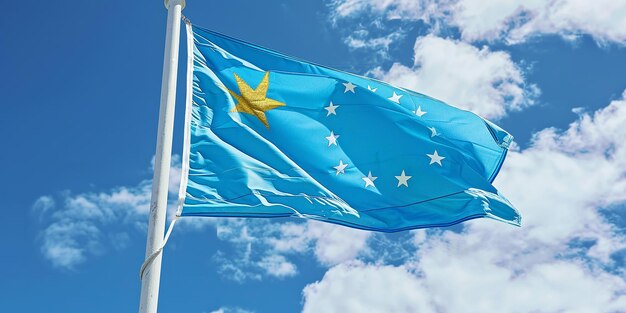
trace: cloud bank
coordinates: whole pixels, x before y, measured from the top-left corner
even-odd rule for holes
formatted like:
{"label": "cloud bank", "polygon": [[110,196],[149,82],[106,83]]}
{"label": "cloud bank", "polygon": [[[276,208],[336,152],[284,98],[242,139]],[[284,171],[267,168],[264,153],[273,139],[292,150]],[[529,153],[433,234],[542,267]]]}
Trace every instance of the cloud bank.
{"label": "cloud bank", "polygon": [[[626,305],[626,285],[624,268],[626,243],[625,233],[619,225],[625,222],[610,214],[617,211],[622,214],[626,203],[626,131],[622,126],[626,121],[626,91],[622,97],[592,114],[584,114],[565,131],[549,128],[536,134],[530,148],[511,153],[498,180],[498,186],[521,211],[524,217],[522,228],[517,228],[486,220],[467,222],[461,231],[441,231],[415,232],[415,252],[401,264],[389,265],[378,262],[356,262],[341,264],[330,269],[322,279],[303,288],[304,312],[391,312],[622,312]],[[368,279],[360,287],[355,283],[364,277]],[[390,276],[397,283],[389,283]]]}
{"label": "cloud bank", "polygon": [[539,91],[536,86],[525,82],[523,70],[511,60],[510,56],[507,52],[499,51],[492,51],[487,47],[478,48],[463,42],[430,35],[417,39],[414,48],[414,63],[411,67],[396,63],[387,70],[377,68],[371,72],[374,76],[384,81],[410,89],[418,91],[441,100],[447,103],[476,113],[488,118],[501,118],[511,111],[517,111],[534,104]]}
{"label": "cloud bank", "polygon": [[[69,191],[65,191],[57,197],[46,195],[36,200],[32,208],[43,228],[39,235],[42,255],[55,267],[73,270],[77,266],[87,261],[90,256],[96,256],[103,253],[108,249],[123,249],[130,241],[128,233],[133,229],[145,232],[147,228],[147,215],[149,211],[151,191],[151,180],[144,180],[135,186],[125,186],[117,187],[105,192],[89,192],[74,194]],[[170,172],[170,212],[173,207],[177,192],[180,179],[180,157],[176,155],[172,157],[172,168]]]}
{"label": "cloud bank", "polygon": [[329,3],[334,21],[362,15],[384,16],[388,21],[397,19],[412,21],[420,20],[430,25],[434,31],[451,27],[457,28],[463,41],[503,41],[510,44],[521,43],[539,35],[557,35],[567,39],[572,39],[584,34],[591,36],[599,43],[614,43],[620,45],[626,44],[626,2],[609,0],[588,1],[584,0],[564,0],[560,1],[546,0],[389,0],[382,1],[369,0],[336,0]]}

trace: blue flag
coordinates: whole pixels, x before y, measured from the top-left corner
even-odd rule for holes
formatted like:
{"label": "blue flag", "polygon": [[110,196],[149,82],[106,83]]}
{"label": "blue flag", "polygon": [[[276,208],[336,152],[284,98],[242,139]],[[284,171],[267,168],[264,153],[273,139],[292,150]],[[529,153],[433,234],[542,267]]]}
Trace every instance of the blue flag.
{"label": "blue flag", "polygon": [[518,225],[521,217],[510,203],[491,185],[502,164],[512,137],[502,129],[474,114],[448,105],[436,99],[373,79],[344,72],[308,62],[188,24],[188,92],[181,197],[182,205],[181,216],[262,217],[299,216],[369,230],[391,232],[418,228],[448,226],[474,218],[487,217]]}

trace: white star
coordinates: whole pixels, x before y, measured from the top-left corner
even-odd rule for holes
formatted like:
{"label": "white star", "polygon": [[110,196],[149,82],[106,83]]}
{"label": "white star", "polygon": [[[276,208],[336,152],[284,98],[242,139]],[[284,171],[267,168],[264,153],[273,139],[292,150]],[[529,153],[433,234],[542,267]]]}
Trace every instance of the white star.
{"label": "white star", "polygon": [[399,104],[400,102],[400,98],[404,95],[398,95],[394,90],[392,97],[388,98],[390,100],[394,102]]}
{"label": "white star", "polygon": [[371,186],[374,187],[374,181],[379,177],[376,177],[372,176],[371,171],[369,171],[368,175],[369,176],[361,178],[365,181],[365,187]]}
{"label": "white star", "polygon": [[427,128],[431,131],[431,138],[435,136],[439,135],[439,134],[435,128],[436,127],[431,127]]}
{"label": "white star", "polygon": [[417,110],[416,111],[412,111],[419,117],[421,117],[428,112],[425,111],[422,111],[421,106],[418,106]]}
{"label": "white star", "polygon": [[436,149],[433,154],[427,154],[427,156],[431,159],[429,165],[431,165],[434,163],[438,163],[441,167],[442,165],[441,161],[446,158],[444,157],[439,155],[437,151]]}
{"label": "white star", "polygon": [[369,88],[367,89],[373,92],[376,92],[377,90],[377,88],[374,88],[370,87],[370,86],[369,84],[367,88]]}
{"label": "white star", "polygon": [[347,83],[342,83],[345,87],[344,93],[351,91],[353,93],[355,93],[355,88],[358,87],[350,82]]}
{"label": "white star", "polygon": [[341,159],[339,165],[334,167],[336,170],[336,175],[338,175],[340,173],[345,174],[345,168],[349,165],[343,163]]}
{"label": "white star", "polygon": [[336,111],[335,110],[340,106],[338,105],[333,105],[332,101],[331,101],[329,106],[323,108],[326,109],[328,111],[327,116],[330,116],[331,114],[336,115]]}
{"label": "white star", "polygon": [[325,137],[328,141],[328,146],[330,147],[332,145],[337,145],[337,138],[339,138],[339,135],[335,135],[333,131],[331,131],[331,134],[329,136]]}
{"label": "white star", "polygon": [[408,176],[406,175],[404,170],[403,170],[400,176],[394,176],[398,179],[398,183],[397,187],[399,187],[402,185],[408,187],[408,180],[413,177],[412,176]]}

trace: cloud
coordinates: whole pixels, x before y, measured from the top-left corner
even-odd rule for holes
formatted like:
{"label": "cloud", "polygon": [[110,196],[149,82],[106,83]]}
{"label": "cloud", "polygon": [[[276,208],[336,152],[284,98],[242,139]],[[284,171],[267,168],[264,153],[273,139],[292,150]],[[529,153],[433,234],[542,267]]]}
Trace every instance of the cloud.
{"label": "cloud", "polygon": [[319,262],[326,265],[331,265],[336,264],[357,258],[362,253],[367,249],[367,241],[372,236],[371,232],[356,229],[348,228],[341,226],[319,222],[309,221],[304,234],[311,240],[315,240],[314,254]]}
{"label": "cloud", "polygon": [[428,263],[421,265],[415,273],[409,266],[376,265],[360,263],[338,265],[330,269],[320,281],[307,285],[303,291],[304,303],[302,312],[352,312],[356,313],[397,312],[482,312],[619,312],[626,303],[626,298],[621,294],[626,286],[619,277],[600,271],[591,271],[573,261],[558,261],[540,264],[516,274],[493,263],[484,264],[485,258],[460,258],[457,254],[449,255],[450,250],[443,249],[439,251],[428,250],[429,253],[441,253],[425,258]]}
{"label": "cloud", "polygon": [[[626,236],[619,219],[609,218],[611,212],[618,210],[622,215],[626,202],[626,130],[622,127],[626,121],[626,91],[622,97],[592,114],[583,114],[564,131],[550,128],[537,133],[529,148],[511,153],[497,181],[498,188],[522,211],[523,227],[516,228],[489,220],[468,221],[461,230],[434,230],[414,232],[415,249],[412,256],[395,265],[354,263],[337,265],[329,270],[323,279],[304,288],[304,311],[333,311],[331,303],[362,304],[350,308],[351,312],[415,311],[419,307],[422,312],[621,312],[626,306],[626,284],[623,266],[625,262]],[[388,289],[395,290],[394,284],[384,281],[387,275],[414,291],[409,295],[402,292],[386,294]],[[368,276],[368,283],[363,292],[351,281]],[[374,298],[369,289],[385,292],[384,299]],[[398,310],[397,303],[405,305]]]}
{"label": "cloud", "polygon": [[427,18],[426,12],[430,12],[430,1],[410,0],[385,0],[381,1],[371,0],[334,0],[329,2],[329,5],[332,10],[331,14],[331,18],[336,21],[340,19],[364,13],[377,14],[377,15],[384,14],[387,19],[406,19],[417,20]]}
{"label": "cloud", "polygon": [[472,111],[488,118],[499,118],[505,116],[507,112],[520,110],[535,103],[534,100],[539,92],[536,86],[525,82],[523,70],[512,61],[508,53],[501,51],[491,51],[487,46],[480,49],[463,42],[428,35],[417,39],[414,48],[414,64],[410,67],[396,63],[387,70],[377,68],[371,73],[378,78],[387,82],[421,92],[455,106]]}
{"label": "cloud", "polygon": [[[146,218],[149,211],[151,192],[151,180],[144,180],[135,186],[127,186],[117,187],[105,192],[89,192],[74,194],[68,191],[62,193],[57,200],[48,195],[38,198],[33,205],[32,210],[37,216],[44,229],[39,234],[42,255],[56,267],[70,270],[83,263],[91,256],[101,255],[108,247],[119,250],[127,246],[129,241],[128,226],[133,226],[136,230],[145,232],[147,227]],[[175,176],[180,175],[180,160],[179,156],[173,156],[172,170],[170,174],[170,185],[175,184],[181,180]],[[173,208],[173,204],[176,200],[176,196],[170,196],[170,212]],[[171,186],[170,190],[178,190]]]}
{"label": "cloud", "polygon": [[297,272],[295,264],[287,261],[285,257],[281,255],[268,255],[263,258],[259,261],[259,266],[265,270],[269,275],[277,277],[287,277],[294,276]]}
{"label": "cloud", "polygon": [[624,234],[602,213],[613,208],[619,208],[626,200],[626,145],[624,141],[626,131],[622,126],[626,121],[626,101],[623,94],[622,99],[613,101],[606,107],[591,114],[584,114],[565,131],[549,128],[535,134],[531,146],[527,149],[510,155],[496,183],[500,190],[509,194],[509,198],[525,211],[525,225],[523,233],[526,244],[547,247],[554,251],[566,250],[573,240],[585,241],[587,246],[577,247],[591,260],[606,263],[611,263],[611,254],[625,248]]}
{"label": "cloud", "polygon": [[260,280],[266,276],[281,278],[290,277],[297,274],[297,267],[282,254],[289,251],[277,251],[272,248],[271,242],[281,237],[280,224],[264,219],[253,219],[223,218],[221,219],[210,219],[215,227],[219,239],[230,243],[231,251],[218,251],[212,260],[218,264],[218,272],[225,278],[242,283],[247,280]]}
{"label": "cloud", "polygon": [[32,207],[33,212],[37,214],[44,214],[55,207],[55,202],[53,198],[49,196],[42,196],[36,200]]}
{"label": "cloud", "polygon": [[626,2],[609,0],[590,1],[582,0],[564,0],[560,1],[544,0],[533,0],[529,1],[517,0],[391,0],[380,1],[368,0],[339,0],[330,2],[332,20],[364,15],[385,16],[386,19],[399,19],[411,21],[420,20],[433,25],[435,29],[449,25],[456,27],[460,31],[462,39],[467,41],[494,40],[503,40],[509,43],[523,42],[535,36],[546,34],[554,34],[570,39],[582,34],[590,35],[599,42],[606,43],[612,42],[622,45],[626,43]]}
{"label": "cloud", "polygon": [[45,257],[55,266],[65,268],[72,269],[77,264],[84,262],[87,257],[86,255],[88,250],[95,254],[98,249],[98,240],[100,236],[100,232],[98,228],[92,224],[87,222],[73,222],[68,221],[60,223],[55,223],[46,228],[42,233],[43,241],[41,249]]}
{"label": "cloud", "polygon": [[316,258],[321,264],[332,265],[357,258],[362,253],[366,252],[367,248],[367,242],[373,233],[365,231],[349,228],[332,224],[315,221],[307,221],[306,223],[294,224],[290,223],[281,225],[280,230],[282,236],[275,238],[270,238],[269,243],[278,251],[282,251],[305,252],[312,249]]}
{"label": "cloud", "polygon": [[503,39],[511,43],[522,42],[534,36],[545,34],[556,34],[566,38],[583,34],[588,34],[600,42],[612,42],[620,44],[626,43],[626,3],[622,1],[603,0],[595,1],[575,0],[553,1],[546,0],[524,1],[519,0],[495,1],[461,0],[450,4],[445,10],[446,19],[460,28],[463,39],[468,40],[484,40]]}
{"label": "cloud", "polygon": [[56,267],[72,269],[77,265],[86,261],[88,256],[99,254],[107,237],[103,235],[101,229],[106,226],[108,231],[123,231],[118,225],[131,224],[145,222],[150,200],[150,182],[144,182],[134,188],[122,187],[116,188],[108,192],[96,193],[86,193],[74,195],[68,192],[62,195],[63,205],[54,211],[50,210],[49,215],[41,220],[47,225],[40,235],[42,243],[41,249],[44,257]]}
{"label": "cloud", "polygon": [[362,29],[351,33],[344,41],[351,49],[370,49],[383,58],[389,58],[389,50],[391,45],[395,42],[402,39],[405,35],[404,31],[400,30],[381,36],[372,37],[369,31]]}
{"label": "cloud", "polygon": [[335,312],[368,313],[407,312],[436,312],[428,297],[428,292],[418,278],[409,272],[404,267],[369,265],[358,262],[336,265],[326,273],[321,281],[308,285],[304,288],[303,293],[305,300],[302,312],[306,313],[321,312],[331,313]]}
{"label": "cloud", "polygon": [[263,219],[232,219],[212,219],[219,239],[230,243],[231,251],[218,251],[214,258],[223,277],[239,282],[243,282],[247,280],[260,280],[267,276],[279,278],[291,277],[297,274],[297,267],[293,262],[289,261],[289,257],[296,254],[305,254],[312,253],[321,264],[329,266],[343,262],[356,259],[361,255],[367,255],[367,241],[373,233],[315,221],[302,221],[277,223],[271,220]]}
{"label": "cloud", "polygon": [[218,309],[210,312],[213,313],[253,313],[253,311],[246,310],[238,307],[221,307]]}

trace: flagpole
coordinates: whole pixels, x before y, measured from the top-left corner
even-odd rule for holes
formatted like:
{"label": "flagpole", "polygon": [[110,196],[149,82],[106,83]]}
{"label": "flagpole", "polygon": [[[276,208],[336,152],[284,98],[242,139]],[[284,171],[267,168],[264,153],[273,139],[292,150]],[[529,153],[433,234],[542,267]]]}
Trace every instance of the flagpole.
{"label": "flagpole", "polygon": [[[164,0],[168,12],[160,102],[158,129],[151,200],[145,257],[148,258],[161,248],[164,236],[171,155],[176,92],[180,31],[180,25],[182,10],[185,5],[185,0]],[[141,278],[142,283],[139,313],[157,313],[162,254],[159,253],[147,266]]]}

